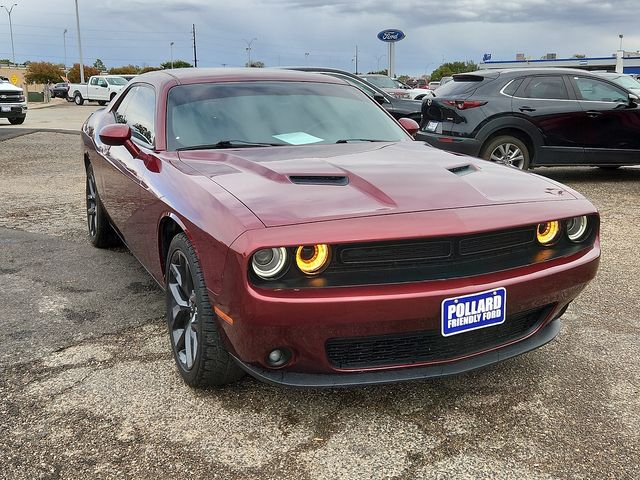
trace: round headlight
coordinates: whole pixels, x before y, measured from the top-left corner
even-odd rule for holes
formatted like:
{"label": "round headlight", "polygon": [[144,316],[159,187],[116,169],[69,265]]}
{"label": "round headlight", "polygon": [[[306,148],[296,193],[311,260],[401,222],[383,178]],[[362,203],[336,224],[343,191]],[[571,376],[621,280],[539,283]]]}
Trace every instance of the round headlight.
{"label": "round headlight", "polygon": [[299,246],[296,251],[296,263],[299,269],[304,273],[308,275],[314,275],[319,273],[328,265],[330,258],[330,247],[324,243],[311,246]]}
{"label": "round headlight", "polygon": [[552,221],[539,224],[537,228],[537,239],[539,243],[545,246],[553,244],[559,237],[560,233],[560,223],[557,221]]}
{"label": "round headlight", "polygon": [[259,250],[253,254],[252,261],[252,267],[256,275],[264,279],[272,279],[278,276],[285,268],[287,261],[287,251],[283,246],[278,248],[269,248]]}
{"label": "round headlight", "polygon": [[588,224],[588,218],[585,216],[581,216],[572,218],[566,221],[566,229],[568,238],[573,242],[579,242],[583,240],[587,232]]}

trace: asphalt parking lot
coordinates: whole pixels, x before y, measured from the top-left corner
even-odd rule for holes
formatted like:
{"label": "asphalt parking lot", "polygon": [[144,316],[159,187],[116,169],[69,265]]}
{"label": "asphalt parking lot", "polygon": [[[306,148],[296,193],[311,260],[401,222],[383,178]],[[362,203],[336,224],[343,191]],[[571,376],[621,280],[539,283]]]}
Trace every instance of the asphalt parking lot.
{"label": "asphalt parking lot", "polygon": [[[0,340],[0,479],[68,478],[363,479],[640,479],[640,261],[640,168],[625,168],[610,172],[589,168],[540,169],[536,171],[572,186],[592,200],[601,211],[603,256],[599,276],[567,311],[559,338],[541,349],[486,369],[456,377],[399,385],[333,390],[298,390],[262,384],[250,378],[224,389],[196,391],[184,386],[175,368],[164,323],[162,293],[126,249],[96,250],[85,239],[84,178],[78,135],[29,130],[41,120],[33,111],[19,134],[0,125]],[[79,115],[72,104],[49,108],[43,115]]]}

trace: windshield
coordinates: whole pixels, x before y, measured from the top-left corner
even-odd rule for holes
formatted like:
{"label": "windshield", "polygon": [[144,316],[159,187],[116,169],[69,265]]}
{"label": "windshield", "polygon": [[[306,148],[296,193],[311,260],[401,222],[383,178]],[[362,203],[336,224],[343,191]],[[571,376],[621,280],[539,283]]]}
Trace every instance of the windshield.
{"label": "windshield", "polygon": [[612,79],[614,82],[628,89],[640,89],[640,83],[636,80],[629,76],[625,76],[623,75]]}
{"label": "windshield", "polygon": [[218,144],[215,148],[234,146],[244,143],[285,145],[332,144],[341,141],[360,141],[364,140],[387,141],[409,140],[407,134],[375,103],[354,86],[304,82],[252,82],[239,83],[216,83],[173,86],[169,93],[167,108],[167,144],[169,150]]}
{"label": "windshield", "polygon": [[380,88],[398,88],[393,79],[389,77],[385,76],[361,76],[366,80],[376,86]]}
{"label": "windshield", "polygon": [[125,85],[128,83],[124,78],[116,77],[108,77],[110,78],[106,78],[107,82],[112,85]]}

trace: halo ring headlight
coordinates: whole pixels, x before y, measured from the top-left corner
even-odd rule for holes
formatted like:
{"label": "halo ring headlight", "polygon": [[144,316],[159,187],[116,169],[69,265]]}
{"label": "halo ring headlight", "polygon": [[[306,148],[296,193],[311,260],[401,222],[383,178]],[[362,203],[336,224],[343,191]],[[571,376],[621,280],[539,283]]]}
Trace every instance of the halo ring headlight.
{"label": "halo ring headlight", "polygon": [[560,235],[560,223],[557,221],[551,221],[538,224],[536,233],[538,242],[544,246],[549,246],[556,242]]}
{"label": "halo ring headlight", "polygon": [[267,280],[274,279],[280,275],[285,269],[287,262],[287,250],[283,247],[276,248],[269,248],[258,250],[253,254],[251,263],[254,273],[259,277]]}
{"label": "halo ring headlight", "polygon": [[296,250],[296,263],[299,269],[305,274],[310,275],[314,275],[318,274],[324,270],[328,264],[330,259],[330,247],[326,244],[315,244],[317,245],[305,246],[299,246]]}
{"label": "halo ring headlight", "polygon": [[585,239],[587,234],[588,226],[588,218],[584,216],[570,218],[566,222],[566,229],[567,237],[573,242],[579,242]]}

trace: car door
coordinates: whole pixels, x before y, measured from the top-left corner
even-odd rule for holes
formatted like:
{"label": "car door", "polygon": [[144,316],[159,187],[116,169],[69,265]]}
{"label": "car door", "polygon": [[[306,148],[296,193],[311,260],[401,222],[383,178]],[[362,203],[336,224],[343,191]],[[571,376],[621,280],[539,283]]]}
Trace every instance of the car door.
{"label": "car door", "polygon": [[[146,258],[146,250],[144,228],[145,223],[143,205],[145,185],[144,178],[147,168],[144,162],[138,158],[134,158],[124,146],[102,146],[101,150],[108,166],[103,169],[103,190],[100,196],[112,221],[123,237],[132,253],[142,261]],[[153,150],[154,139],[155,91],[150,85],[133,85],[126,93],[113,111],[115,123],[127,123],[131,127],[132,140],[144,153],[151,154]]]}
{"label": "car door", "polygon": [[536,153],[537,157],[535,163],[541,165],[580,164],[585,161],[582,132],[579,122],[582,118],[582,110],[568,82],[563,75],[544,74],[532,76],[526,79],[518,88],[512,98],[512,110],[515,114],[531,122],[540,132],[543,136],[543,144]]}
{"label": "car door", "polygon": [[98,83],[98,77],[93,76],[95,77],[91,77],[89,83],[87,87],[87,97],[88,99],[92,99],[97,98]]}
{"label": "car door", "polygon": [[630,100],[628,91],[606,80],[580,75],[572,75],[570,79],[578,97],[583,112],[585,128],[585,147],[587,163],[597,165],[608,165],[637,164],[640,153],[640,109],[637,103]]}

